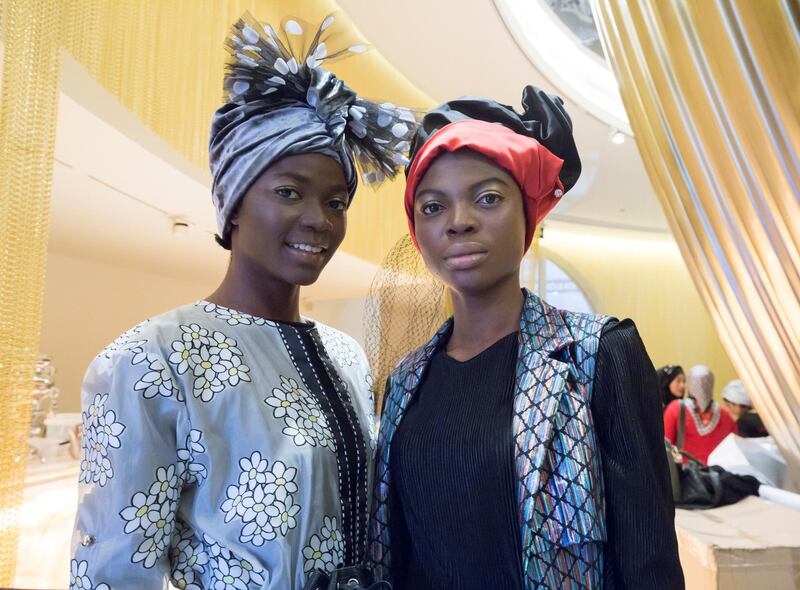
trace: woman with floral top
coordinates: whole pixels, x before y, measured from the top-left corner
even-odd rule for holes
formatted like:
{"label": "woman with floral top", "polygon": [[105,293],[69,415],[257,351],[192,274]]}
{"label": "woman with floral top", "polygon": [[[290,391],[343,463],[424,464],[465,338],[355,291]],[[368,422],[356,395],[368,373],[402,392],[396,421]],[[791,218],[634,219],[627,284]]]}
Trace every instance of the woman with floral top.
{"label": "woman with floral top", "polygon": [[[230,98],[214,115],[209,149],[220,244],[232,252],[227,274],[211,296],[143,322],[116,339],[91,363],[83,385],[84,453],[81,465],[81,496],[75,532],[71,588],[141,589],[162,587],[168,577],[178,589],[303,589],[310,574],[363,563],[374,440],[371,382],[364,353],[350,336],[299,316],[299,287],[314,283],[344,238],[347,210],[357,186],[356,161],[370,181],[393,175],[415,126],[409,110],[364,101],[320,65],[328,53],[332,19],[325,19],[310,45],[297,41],[304,29],[296,20],[285,21],[281,34],[245,15],[227,41],[232,55],[224,84]],[[292,54],[290,47],[309,47],[302,59]]]}

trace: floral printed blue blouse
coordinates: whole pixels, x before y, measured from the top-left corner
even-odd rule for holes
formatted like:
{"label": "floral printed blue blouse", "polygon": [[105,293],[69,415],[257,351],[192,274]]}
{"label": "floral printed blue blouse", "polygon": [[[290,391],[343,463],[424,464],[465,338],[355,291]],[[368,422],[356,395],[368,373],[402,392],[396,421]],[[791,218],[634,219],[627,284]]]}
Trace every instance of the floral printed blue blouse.
{"label": "floral printed blue blouse", "polygon": [[84,433],[80,480],[81,494],[73,543],[71,588],[112,590],[163,588],[168,580],[178,589],[302,589],[308,573],[363,561],[375,438],[371,379],[364,352],[350,336],[318,323],[276,323],[201,300],[147,321],[123,334],[96,357],[88,370],[82,392]]}

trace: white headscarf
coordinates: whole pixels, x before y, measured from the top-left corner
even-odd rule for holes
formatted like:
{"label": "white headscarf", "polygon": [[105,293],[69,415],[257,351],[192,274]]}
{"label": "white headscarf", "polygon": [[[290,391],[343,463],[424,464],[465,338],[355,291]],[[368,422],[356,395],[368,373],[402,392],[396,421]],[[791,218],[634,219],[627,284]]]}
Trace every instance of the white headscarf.
{"label": "white headscarf", "polygon": [[689,370],[687,377],[687,389],[688,395],[696,400],[699,408],[703,412],[707,411],[713,402],[714,375],[708,367],[701,365],[696,365]]}
{"label": "white headscarf", "polygon": [[752,407],[752,403],[748,394],[741,380],[733,380],[724,387],[722,391],[722,398],[728,401],[739,405]]}

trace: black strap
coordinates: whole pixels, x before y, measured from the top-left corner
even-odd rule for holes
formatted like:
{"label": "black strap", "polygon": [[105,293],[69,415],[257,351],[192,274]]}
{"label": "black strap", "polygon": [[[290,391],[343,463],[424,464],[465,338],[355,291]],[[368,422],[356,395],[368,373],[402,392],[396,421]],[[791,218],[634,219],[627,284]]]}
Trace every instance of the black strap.
{"label": "black strap", "polygon": [[686,411],[685,406],[682,399],[679,402],[680,406],[680,410],[678,428],[676,445],[679,451],[682,451],[683,449],[685,438],[685,434],[686,426],[685,428]]}

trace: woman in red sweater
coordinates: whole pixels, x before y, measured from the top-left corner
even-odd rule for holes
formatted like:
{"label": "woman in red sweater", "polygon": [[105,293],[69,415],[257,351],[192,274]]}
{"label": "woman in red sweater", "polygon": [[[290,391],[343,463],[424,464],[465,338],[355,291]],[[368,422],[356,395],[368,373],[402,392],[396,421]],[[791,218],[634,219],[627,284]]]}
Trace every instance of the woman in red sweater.
{"label": "woman in red sweater", "polygon": [[[664,424],[665,438],[706,465],[710,454],[728,434],[736,431],[735,421],[728,410],[719,406],[713,399],[714,375],[706,366],[698,365],[690,370],[687,379],[688,397],[682,400],[675,400],[668,405],[664,413]],[[679,440],[679,424],[681,419],[683,413],[684,431],[683,440]]]}

